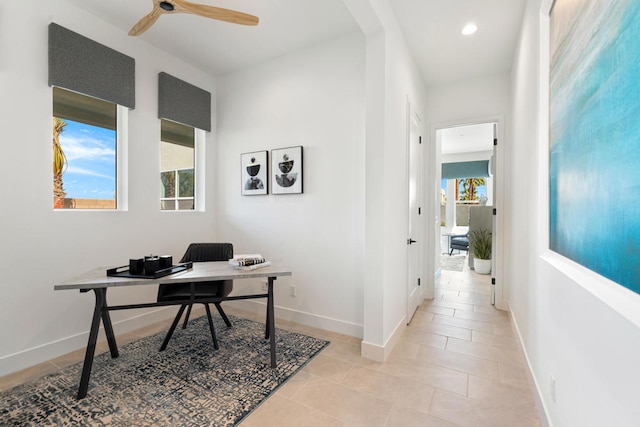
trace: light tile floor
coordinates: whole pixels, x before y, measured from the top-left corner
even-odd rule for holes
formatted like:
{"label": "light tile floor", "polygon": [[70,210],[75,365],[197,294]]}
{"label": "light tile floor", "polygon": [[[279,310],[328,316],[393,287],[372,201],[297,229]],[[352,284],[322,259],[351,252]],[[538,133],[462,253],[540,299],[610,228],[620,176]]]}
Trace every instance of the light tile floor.
{"label": "light tile floor", "polygon": [[[387,362],[379,363],[360,357],[360,340],[355,338],[279,320],[276,326],[330,340],[331,344],[241,423],[241,427],[279,426],[342,426],[499,427],[503,426],[518,427],[541,426],[522,352],[513,332],[508,314],[494,309],[490,304],[490,278],[466,269],[462,272],[443,271],[436,289],[436,298],[421,305]],[[83,351],[78,351],[16,374],[0,378],[0,390],[6,390],[18,384],[29,381],[83,359]],[[119,345],[167,329],[168,321],[117,338]],[[252,317],[249,313],[226,309],[237,316]],[[106,344],[100,343],[98,351],[107,351]]]}

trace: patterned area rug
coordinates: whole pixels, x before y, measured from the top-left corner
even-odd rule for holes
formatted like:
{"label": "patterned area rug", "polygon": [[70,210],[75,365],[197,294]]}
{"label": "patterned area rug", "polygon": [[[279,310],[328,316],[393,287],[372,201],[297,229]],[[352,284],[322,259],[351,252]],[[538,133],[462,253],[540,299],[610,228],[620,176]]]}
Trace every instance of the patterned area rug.
{"label": "patterned area rug", "polygon": [[233,326],[229,329],[216,314],[214,321],[220,349],[215,352],[205,316],[190,321],[186,331],[178,327],[165,352],[158,351],[164,337],[165,332],[119,347],[120,357],[112,360],[108,351],[95,357],[87,398],[77,401],[76,397],[82,365],[78,363],[32,383],[21,385],[0,394],[0,425],[5,426],[232,426],[239,422],[329,343],[297,333],[276,329],[277,357],[277,368],[271,370],[269,341],[264,339],[264,324],[229,316]]}
{"label": "patterned area rug", "polygon": [[441,268],[444,270],[456,271],[461,272],[463,271],[466,260],[466,255],[451,255],[453,256],[445,255],[441,255],[440,264]]}

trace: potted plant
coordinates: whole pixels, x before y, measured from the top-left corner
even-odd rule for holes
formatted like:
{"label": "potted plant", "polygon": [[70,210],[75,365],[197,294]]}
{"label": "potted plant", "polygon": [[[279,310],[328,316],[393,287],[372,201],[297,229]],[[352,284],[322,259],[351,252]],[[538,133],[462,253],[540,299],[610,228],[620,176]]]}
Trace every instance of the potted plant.
{"label": "potted plant", "polygon": [[488,230],[483,228],[484,229],[474,230],[471,233],[471,239],[470,243],[474,256],[474,270],[480,274],[490,274],[491,270],[492,242],[492,235]]}

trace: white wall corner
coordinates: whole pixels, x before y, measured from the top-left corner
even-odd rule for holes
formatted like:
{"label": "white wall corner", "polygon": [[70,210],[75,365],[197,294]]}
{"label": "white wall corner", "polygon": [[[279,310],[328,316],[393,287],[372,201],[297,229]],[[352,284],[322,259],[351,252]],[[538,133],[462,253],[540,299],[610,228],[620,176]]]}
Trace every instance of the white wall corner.
{"label": "white wall corner", "polygon": [[383,25],[378,15],[371,4],[370,0],[343,0],[344,5],[349,11],[365,35],[370,35],[383,30]]}
{"label": "white wall corner", "polygon": [[406,321],[406,317],[403,317],[389,338],[383,346],[363,341],[361,344],[361,355],[362,357],[382,363],[386,361],[393,350],[399,341],[402,334],[407,327]]}

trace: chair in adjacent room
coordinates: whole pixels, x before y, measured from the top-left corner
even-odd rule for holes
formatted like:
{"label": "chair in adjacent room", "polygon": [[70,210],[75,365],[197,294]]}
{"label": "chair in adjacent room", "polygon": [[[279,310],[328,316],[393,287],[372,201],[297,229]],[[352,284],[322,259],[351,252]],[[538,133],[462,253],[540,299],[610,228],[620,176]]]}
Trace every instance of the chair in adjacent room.
{"label": "chair in adjacent room", "polygon": [[[210,308],[208,303],[199,301],[198,299],[223,298],[229,295],[233,288],[233,280],[221,280],[204,282],[164,285],[159,285],[157,298],[158,302],[176,301],[190,298],[192,285],[194,285],[195,303],[202,303],[205,307],[215,350],[219,348],[212,320]],[[227,261],[233,257],[233,245],[229,243],[191,243],[180,262],[188,262]],[[182,329],[186,328],[193,304],[182,304],[169,330],[161,347],[160,352],[165,349],[185,309],[187,309]],[[214,304],[228,328],[232,326],[219,301]]]}
{"label": "chair in adjacent room", "polygon": [[463,235],[455,235],[451,236],[450,243],[450,251],[449,255],[451,256],[454,250],[460,250],[469,251],[469,234]]}

